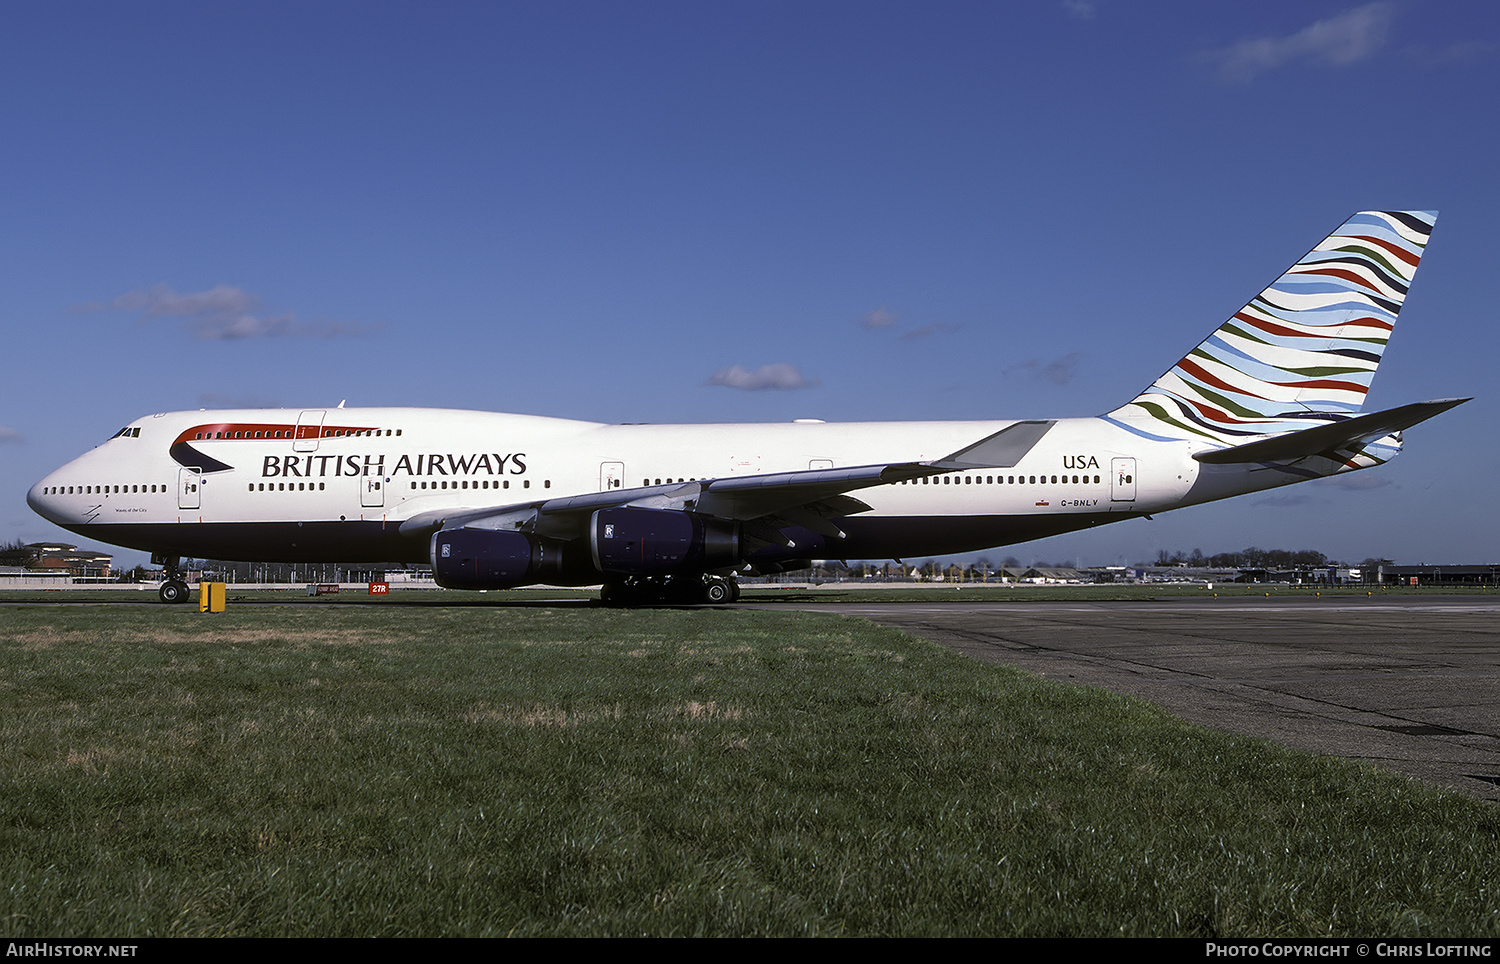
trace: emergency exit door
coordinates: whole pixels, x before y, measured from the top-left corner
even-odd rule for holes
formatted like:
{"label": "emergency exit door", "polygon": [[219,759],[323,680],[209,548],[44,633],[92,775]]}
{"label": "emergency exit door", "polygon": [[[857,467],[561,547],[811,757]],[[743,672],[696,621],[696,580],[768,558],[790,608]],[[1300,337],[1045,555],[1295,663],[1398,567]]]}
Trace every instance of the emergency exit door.
{"label": "emergency exit door", "polygon": [[1119,502],[1131,502],[1136,500],[1136,459],[1128,457],[1111,458],[1112,482],[1112,501]]}
{"label": "emergency exit door", "polygon": [[201,507],[201,473],[199,468],[193,467],[179,468],[178,495],[178,504],[180,509],[197,509]]}
{"label": "emergency exit door", "polygon": [[319,439],[322,433],[322,426],[327,410],[307,410],[300,413],[294,432],[293,451],[298,452],[317,452]]}
{"label": "emergency exit door", "polygon": [[625,468],[623,462],[610,461],[601,463],[600,476],[600,492],[622,487]]}
{"label": "emergency exit door", "polygon": [[366,475],[361,478],[361,507],[382,507],[384,503],[384,479],[378,475]]}

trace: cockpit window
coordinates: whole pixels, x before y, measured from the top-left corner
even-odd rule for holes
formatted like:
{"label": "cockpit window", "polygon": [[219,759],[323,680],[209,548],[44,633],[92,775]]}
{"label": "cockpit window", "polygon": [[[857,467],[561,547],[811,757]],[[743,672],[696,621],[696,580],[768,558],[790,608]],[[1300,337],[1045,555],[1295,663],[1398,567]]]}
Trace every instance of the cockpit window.
{"label": "cockpit window", "polygon": [[125,427],[118,431],[112,438],[131,437],[139,437],[140,427]]}

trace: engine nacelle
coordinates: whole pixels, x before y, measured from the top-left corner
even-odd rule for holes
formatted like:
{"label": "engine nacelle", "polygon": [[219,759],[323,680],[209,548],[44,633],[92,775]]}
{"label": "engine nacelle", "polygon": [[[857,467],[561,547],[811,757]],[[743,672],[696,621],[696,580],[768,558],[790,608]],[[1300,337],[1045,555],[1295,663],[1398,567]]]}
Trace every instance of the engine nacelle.
{"label": "engine nacelle", "polygon": [[435,580],[442,587],[455,589],[498,589],[538,582],[538,544],[528,535],[519,531],[457,528],[439,531],[431,537],[430,553]]}
{"label": "engine nacelle", "polygon": [[680,573],[700,573],[733,568],[740,560],[739,525],[682,511],[618,507],[599,510],[593,514],[585,552],[584,540],[561,542],[520,531],[461,527],[441,530],[431,537],[430,557],[436,582],[447,589],[500,589],[543,582],[556,585],[584,585],[599,581],[601,576],[659,576]]}
{"label": "engine nacelle", "polygon": [[682,570],[702,572],[733,567],[740,559],[740,534],[738,524],[683,511],[628,507],[596,510],[591,521],[589,540],[593,564],[601,573],[639,576],[660,575]]}

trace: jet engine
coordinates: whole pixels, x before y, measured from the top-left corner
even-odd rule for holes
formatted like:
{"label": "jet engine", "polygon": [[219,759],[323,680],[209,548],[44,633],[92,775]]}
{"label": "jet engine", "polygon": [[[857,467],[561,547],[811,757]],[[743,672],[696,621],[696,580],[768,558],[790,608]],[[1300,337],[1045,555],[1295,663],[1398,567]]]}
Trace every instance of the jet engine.
{"label": "jet engine", "polygon": [[593,564],[600,573],[627,576],[654,576],[677,572],[706,572],[734,567],[740,559],[740,528],[738,524],[683,511],[629,507],[596,510],[591,520],[589,540]]}
{"label": "jet engine", "polygon": [[442,587],[456,589],[488,589],[505,588],[537,582],[541,545],[529,535],[518,531],[457,528],[443,530],[433,535],[430,550],[435,580]]}
{"label": "jet engine", "polygon": [[462,527],[441,530],[431,537],[430,556],[437,584],[452,589],[500,589],[542,582],[558,585],[583,585],[623,577],[656,577],[706,573],[733,568],[740,562],[740,525],[683,511],[628,507],[601,509],[592,514],[587,538],[564,542],[521,531]]}

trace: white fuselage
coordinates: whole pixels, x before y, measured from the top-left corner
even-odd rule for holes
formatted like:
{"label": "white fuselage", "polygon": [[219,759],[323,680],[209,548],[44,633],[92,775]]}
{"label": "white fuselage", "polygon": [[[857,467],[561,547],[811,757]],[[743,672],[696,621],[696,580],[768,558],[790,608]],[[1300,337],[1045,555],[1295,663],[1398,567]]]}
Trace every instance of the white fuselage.
{"label": "white fuselage", "polygon": [[[385,408],[165,413],[141,418],[100,446],[50,474],[31,489],[27,500],[42,516],[77,533],[151,552],[247,560],[412,561],[425,558],[426,544],[399,536],[399,523],[430,510],[518,505],[595,492],[762,473],[936,460],[1013,424],[1007,421],[689,425],[616,425],[529,416],[442,410]],[[960,471],[863,489],[856,495],[872,508],[847,518],[847,540],[817,545],[818,557],[871,558],[964,551],[1021,541],[1187,504],[1202,470],[1188,441],[1149,441],[1098,418],[1061,419],[1016,465]],[[1266,480],[1238,492],[1292,480]]]}

